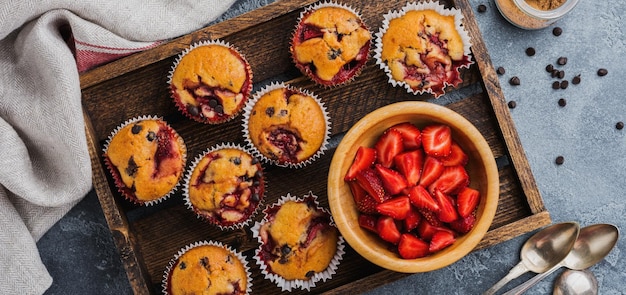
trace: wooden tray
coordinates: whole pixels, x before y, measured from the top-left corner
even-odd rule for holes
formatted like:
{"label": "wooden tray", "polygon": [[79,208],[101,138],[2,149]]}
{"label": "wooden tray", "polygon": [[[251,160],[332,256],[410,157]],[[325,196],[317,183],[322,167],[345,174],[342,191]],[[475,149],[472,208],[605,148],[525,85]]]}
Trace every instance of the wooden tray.
{"label": "wooden tray", "polygon": [[[181,247],[199,240],[216,240],[228,244],[245,254],[251,266],[254,294],[273,294],[281,292],[272,282],[264,279],[253,257],[257,243],[248,228],[224,232],[199,220],[183,204],[180,192],[161,204],[148,208],[132,205],[120,196],[103,166],[102,147],[110,132],[121,123],[130,118],[147,114],[162,116],[182,135],[188,145],[189,159],[193,158],[207,148],[221,142],[243,143],[240,118],[219,126],[209,126],[196,123],[180,115],[169,96],[166,84],[168,72],[176,55],[191,44],[201,40],[219,38],[237,46],[245,55],[253,68],[255,90],[272,81],[283,81],[313,91],[324,101],[330,113],[333,137],[338,138],[364,115],[384,105],[405,100],[429,100],[455,110],[475,124],[487,140],[497,160],[501,183],[498,210],[491,228],[476,249],[488,247],[551,223],[527,161],[475,19],[467,0],[443,1],[445,5],[460,8],[464,16],[464,25],[473,40],[472,50],[475,64],[461,73],[465,83],[456,89],[448,89],[449,94],[434,101],[431,96],[414,96],[389,85],[383,72],[375,66],[372,58],[364,71],[353,83],[332,89],[324,89],[316,86],[301,75],[291,62],[289,52],[289,39],[303,6],[316,2],[309,0],[283,0],[232,19],[210,26],[144,52],[138,53],[82,74],[81,82],[86,130],[93,168],[93,182],[107,221],[127,272],[130,284],[136,294],[160,294],[162,276],[165,266]],[[269,184],[265,204],[270,204],[286,193],[300,196],[310,191],[319,196],[322,206],[328,206],[326,190],[327,172],[334,151],[332,147],[325,155],[304,169],[291,169],[265,166]],[[329,281],[319,283],[311,292],[318,293],[362,292],[408,275],[385,270],[368,262],[348,246],[347,251],[336,275]],[[346,0],[342,2],[361,11],[372,31],[377,32],[385,12],[402,7],[407,1],[385,1],[367,2]],[[296,289],[293,294],[307,293]],[[254,220],[260,220],[260,213]]]}

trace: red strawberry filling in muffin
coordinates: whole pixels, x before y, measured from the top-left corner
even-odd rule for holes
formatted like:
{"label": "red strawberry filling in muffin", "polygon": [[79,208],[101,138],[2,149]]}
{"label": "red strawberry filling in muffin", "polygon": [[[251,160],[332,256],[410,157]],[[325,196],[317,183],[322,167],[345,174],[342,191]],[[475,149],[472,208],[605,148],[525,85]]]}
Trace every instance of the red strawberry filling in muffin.
{"label": "red strawberry filling in muffin", "polygon": [[296,29],[293,37],[291,51],[297,67],[316,82],[325,86],[342,84],[357,75],[361,70],[367,61],[371,44],[371,35],[358,16],[348,9],[332,6],[315,9],[305,13]]}

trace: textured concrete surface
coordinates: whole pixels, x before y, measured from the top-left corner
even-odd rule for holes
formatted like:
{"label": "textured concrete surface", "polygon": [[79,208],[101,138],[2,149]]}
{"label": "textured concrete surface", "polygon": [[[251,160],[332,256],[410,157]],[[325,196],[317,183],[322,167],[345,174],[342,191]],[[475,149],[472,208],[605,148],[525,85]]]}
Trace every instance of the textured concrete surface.
{"label": "textured concrete surface", "polygon": [[[616,130],[616,122],[626,121],[626,84],[623,80],[626,68],[626,6],[616,2],[582,0],[571,13],[551,27],[536,31],[525,31],[510,25],[499,13],[493,1],[483,0],[469,0],[473,7],[483,4],[487,6],[487,12],[475,14],[495,68],[502,65],[507,72],[499,78],[506,100],[515,101],[517,105],[511,112],[540,191],[554,222],[575,221],[583,226],[598,223],[613,223],[623,231],[626,227],[626,130]],[[127,294],[131,292],[96,197],[93,191],[38,242],[42,258],[54,279],[53,285],[46,294]],[[518,263],[520,247],[532,233],[511,240],[471,254],[449,267],[424,274],[416,274],[372,291],[368,294],[480,294],[508,273],[511,267]],[[606,258],[590,269],[597,277],[600,287],[600,294],[626,294],[626,258],[621,252],[626,250],[626,241],[622,235],[617,246]],[[556,59],[562,56],[568,57],[568,63],[561,67],[569,80],[580,73],[582,82],[562,90],[553,90],[550,84],[554,81],[544,69],[547,64],[556,64]],[[272,1],[239,0],[223,18],[228,18]],[[563,270],[559,270],[531,289],[527,294],[551,294],[554,281]],[[534,275],[529,273],[508,284],[502,291],[509,289]],[[514,76],[520,77],[521,85],[512,87],[507,81]],[[551,33],[554,26],[563,27],[563,34],[557,38]],[[527,47],[534,47],[537,53],[531,58],[524,53]],[[595,72],[600,68],[606,68],[609,74],[600,78]],[[565,160],[562,165],[555,165],[556,156],[563,156]],[[558,105],[559,98],[564,98],[567,103],[563,108]]]}

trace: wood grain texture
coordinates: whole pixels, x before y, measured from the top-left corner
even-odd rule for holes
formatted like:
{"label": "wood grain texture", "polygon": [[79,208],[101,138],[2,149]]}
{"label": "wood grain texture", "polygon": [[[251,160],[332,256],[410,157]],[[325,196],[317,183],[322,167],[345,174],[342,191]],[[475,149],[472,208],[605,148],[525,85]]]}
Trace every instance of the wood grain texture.
{"label": "wood grain texture", "polygon": [[[135,294],[159,294],[164,267],[178,250],[188,244],[200,240],[216,240],[230,245],[247,256],[253,276],[253,294],[277,294],[281,290],[262,276],[253,256],[258,243],[253,238],[248,228],[230,231],[221,231],[197,218],[185,207],[180,191],[163,203],[147,208],[133,205],[120,196],[104,168],[101,151],[104,143],[114,128],[128,119],[142,115],[161,115],[184,138],[188,148],[188,160],[212,146],[221,142],[243,143],[240,118],[217,126],[203,125],[183,117],[174,106],[167,88],[167,76],[177,55],[191,44],[203,40],[219,38],[233,44],[243,53],[253,69],[255,90],[272,81],[283,81],[317,94],[329,110],[332,124],[332,136],[338,138],[367,113],[391,103],[409,100],[420,100],[443,104],[429,95],[415,96],[388,85],[385,74],[370,60],[361,75],[350,84],[332,88],[319,87],[301,75],[292,63],[288,49],[293,28],[303,7],[316,1],[284,0],[178,38],[146,51],[132,55],[82,74],[81,83],[87,136],[92,162],[94,186]],[[476,249],[482,249],[534,230],[551,222],[525,156],[496,75],[467,0],[441,1],[445,5],[460,8],[464,16],[464,25],[473,41],[472,52],[475,64],[461,72],[464,82],[456,89],[447,89],[451,93],[473,88],[480,89],[445,105],[471,121],[485,138],[499,163],[500,195],[497,213],[487,234]],[[330,148],[320,159],[302,169],[293,169],[265,166],[268,183],[265,204],[271,204],[284,194],[303,195],[310,191],[317,195],[322,206],[327,207],[326,179],[334,149]],[[329,281],[319,283],[311,292],[334,294],[365,291],[406,276],[405,274],[385,270],[365,260],[347,246],[347,251],[336,275]],[[353,0],[342,2],[361,11],[372,32],[378,31],[384,12],[402,7],[406,1],[378,1],[369,3]],[[309,292],[296,290],[292,294],[301,294]],[[262,216],[256,215],[252,222],[260,220]]]}

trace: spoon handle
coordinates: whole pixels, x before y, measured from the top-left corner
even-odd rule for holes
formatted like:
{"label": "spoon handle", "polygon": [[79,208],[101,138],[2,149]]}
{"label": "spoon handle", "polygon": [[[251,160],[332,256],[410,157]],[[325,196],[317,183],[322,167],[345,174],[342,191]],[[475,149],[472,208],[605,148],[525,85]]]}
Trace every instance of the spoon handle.
{"label": "spoon handle", "polygon": [[536,275],[527,281],[505,293],[502,295],[513,295],[513,294],[517,295],[522,294],[540,281],[558,269],[563,265],[561,264],[557,264],[546,272],[540,273]]}
{"label": "spoon handle", "polygon": [[489,289],[482,294],[485,295],[491,295],[496,294],[494,293],[512,280],[527,272],[528,272],[528,270],[526,266],[521,262],[520,262],[510,270],[508,274],[499,281]]}

